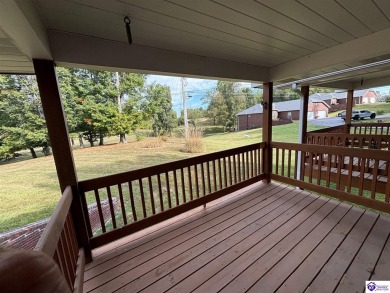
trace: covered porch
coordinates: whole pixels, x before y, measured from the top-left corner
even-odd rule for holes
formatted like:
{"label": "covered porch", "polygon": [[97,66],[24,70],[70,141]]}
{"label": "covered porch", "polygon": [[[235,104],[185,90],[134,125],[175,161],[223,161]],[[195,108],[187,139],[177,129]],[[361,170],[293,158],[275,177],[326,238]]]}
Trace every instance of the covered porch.
{"label": "covered porch", "polygon": [[[356,5],[349,1],[316,1],[175,1],[129,1],[108,3],[104,1],[15,1],[1,2],[0,17],[0,72],[10,74],[36,74],[61,189],[63,195],[36,249],[54,260],[71,292],[108,292],[219,291],[234,292],[283,291],[338,292],[363,291],[365,280],[390,280],[390,217],[382,213],[390,213],[390,157],[386,149],[352,149],[345,145],[307,144],[307,111],[310,86],[324,86],[348,90],[346,125],[350,124],[353,90],[389,84],[390,20],[390,4],[386,2],[361,1]],[[79,182],[74,164],[56,73],[56,66],[77,67],[118,71],[140,72],[245,81],[263,85],[263,140],[256,144],[127,172]],[[299,145],[272,141],[272,117],[273,87],[292,86],[301,96]],[[98,206],[98,229],[94,229],[87,211],[90,201]],[[122,19],[126,16],[131,17],[132,43]],[[370,175],[364,176],[367,161],[373,162]],[[351,162],[358,161],[357,172],[345,159]],[[102,212],[103,201],[108,207],[108,213]],[[356,180],[353,171],[361,175]],[[372,16],[364,19],[365,12]]]}

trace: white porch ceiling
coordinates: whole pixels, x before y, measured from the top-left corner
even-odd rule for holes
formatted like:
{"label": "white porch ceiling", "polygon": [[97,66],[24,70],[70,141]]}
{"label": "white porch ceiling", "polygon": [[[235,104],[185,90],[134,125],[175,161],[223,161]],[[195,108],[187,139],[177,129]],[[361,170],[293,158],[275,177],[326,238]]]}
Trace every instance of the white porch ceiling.
{"label": "white porch ceiling", "polygon": [[[82,66],[90,68],[120,68],[125,70],[157,73],[247,80],[261,82],[265,81],[284,82],[364,64],[371,60],[377,61],[390,58],[390,1],[385,0],[175,0],[34,0],[0,0],[0,5],[8,9],[7,15],[14,13],[19,17],[3,19],[4,9],[0,9],[0,72],[33,72],[31,58],[53,58],[58,64],[66,66]],[[388,74],[387,70],[377,70],[374,74],[369,71],[342,77],[350,85],[353,79],[374,79],[383,81]],[[133,39],[133,45],[128,46],[123,17],[130,16]],[[25,42],[18,31],[26,31],[26,25],[30,25],[37,37]],[[336,81],[332,80],[321,80],[322,84]],[[21,21],[20,15],[24,15],[25,21]],[[48,39],[49,47],[44,41]],[[27,46],[38,48],[33,50]]]}

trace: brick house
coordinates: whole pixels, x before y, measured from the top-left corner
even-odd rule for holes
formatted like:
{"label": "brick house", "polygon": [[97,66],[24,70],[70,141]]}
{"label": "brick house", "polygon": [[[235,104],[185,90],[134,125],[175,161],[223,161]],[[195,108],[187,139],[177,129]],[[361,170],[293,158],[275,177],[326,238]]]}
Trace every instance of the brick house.
{"label": "brick house", "polygon": [[[273,125],[279,125],[289,123],[293,120],[299,120],[299,114],[300,100],[292,100],[288,101],[278,102],[273,103],[273,107],[272,114]],[[263,108],[261,104],[257,104],[253,106],[242,111],[237,114],[237,130],[243,130],[255,128],[261,128],[262,126]]]}
{"label": "brick house", "polygon": [[[340,110],[345,110],[347,101],[347,92],[334,92],[332,93],[317,93],[310,96],[311,99],[319,100],[324,102],[330,106],[329,111],[334,112]],[[353,106],[359,104],[363,104],[374,103],[378,102],[378,94],[373,90],[370,89],[366,90],[358,90],[354,91]]]}
{"label": "brick house", "polygon": [[[290,101],[277,102],[273,103],[272,117],[273,125],[280,125],[290,123],[295,120],[299,120],[300,104],[300,100],[288,100]],[[262,126],[263,108],[261,104],[257,104],[253,106],[242,111],[237,114],[237,130],[243,130],[257,128],[261,128]],[[308,119],[313,119],[327,117],[330,108],[328,104],[320,100],[310,99],[308,106]]]}
{"label": "brick house", "polygon": [[310,103],[308,105],[308,119],[314,119],[323,118],[327,117],[329,112],[330,106],[326,102],[319,100],[314,99],[310,99]]}

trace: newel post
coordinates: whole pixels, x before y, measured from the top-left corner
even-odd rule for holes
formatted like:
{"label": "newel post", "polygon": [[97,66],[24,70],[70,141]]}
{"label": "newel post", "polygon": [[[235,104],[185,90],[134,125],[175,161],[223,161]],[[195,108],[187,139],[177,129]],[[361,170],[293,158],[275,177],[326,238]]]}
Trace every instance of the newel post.
{"label": "newel post", "polygon": [[272,163],[272,149],[270,144],[272,141],[272,116],[273,94],[273,82],[263,83],[263,122],[262,137],[262,141],[266,143],[266,148],[264,149],[263,160],[263,168],[266,178],[262,181],[268,183],[271,181]]}
{"label": "newel post", "polygon": [[51,145],[61,191],[62,193],[67,186],[71,186],[73,193],[73,200],[71,210],[75,227],[77,234],[79,245],[83,247],[85,252],[85,256],[87,260],[91,260],[91,251],[84,216],[82,209],[80,197],[77,186],[78,182],[68,132],[67,125],[60,93],[58,83],[54,62],[50,60],[33,59],[33,63],[39,90]]}

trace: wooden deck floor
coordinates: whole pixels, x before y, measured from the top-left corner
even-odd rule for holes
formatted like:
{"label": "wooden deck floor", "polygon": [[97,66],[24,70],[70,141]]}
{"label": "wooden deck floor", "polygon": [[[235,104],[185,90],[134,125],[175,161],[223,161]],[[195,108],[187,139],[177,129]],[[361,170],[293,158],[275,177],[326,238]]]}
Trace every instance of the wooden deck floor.
{"label": "wooden deck floor", "polygon": [[217,292],[303,292],[363,292],[366,280],[390,280],[390,217],[382,215],[330,199],[276,183],[266,184],[259,183],[209,204],[206,209],[199,208],[137,234],[122,239],[94,251],[94,261],[86,266],[84,288],[84,292]]}

